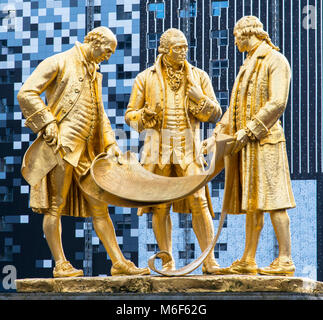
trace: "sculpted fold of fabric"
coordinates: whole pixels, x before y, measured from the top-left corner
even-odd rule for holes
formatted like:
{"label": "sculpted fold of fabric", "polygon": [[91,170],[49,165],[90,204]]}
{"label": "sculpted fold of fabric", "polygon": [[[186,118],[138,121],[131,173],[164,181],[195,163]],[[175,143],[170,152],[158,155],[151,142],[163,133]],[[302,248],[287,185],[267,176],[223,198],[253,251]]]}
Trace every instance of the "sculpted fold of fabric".
{"label": "sculpted fold of fabric", "polygon": [[249,128],[256,137],[257,141],[249,142],[241,152],[226,159],[226,168],[231,174],[225,182],[225,188],[223,208],[226,212],[235,214],[258,210],[265,211],[293,208],[295,204],[290,181],[288,161],[286,152],[284,132],[279,119],[285,109],[289,90],[290,69],[286,58],[270,47],[267,43],[263,42],[248,61],[242,66],[234,84],[231,97],[230,106],[219,123],[223,127],[223,132],[232,136],[240,129]]}
{"label": "sculpted fold of fabric", "polygon": [[[73,166],[77,168],[81,156],[86,147],[90,162],[94,159],[95,155],[105,151],[108,146],[115,143],[115,136],[105,112],[101,96],[98,92],[102,92],[102,76],[98,71],[94,80],[90,79],[85,66],[85,59],[80,49],[80,45],[77,41],[75,46],[66,52],[45,59],[37,68],[24,84],[18,97],[24,114],[26,118],[26,123],[38,136],[37,140],[32,144],[25,154],[22,167],[22,175],[31,186],[31,208],[37,212],[45,212],[49,208],[47,199],[49,192],[46,181],[48,172],[53,169],[59,160],[60,154],[54,154],[54,148],[49,147],[42,137],[42,130],[48,123],[56,121],[58,125],[62,153],[62,158]],[[85,210],[84,201],[80,192],[78,192],[77,181],[71,182],[77,185],[70,189],[66,205],[62,212],[68,215],[86,217],[89,213]],[[90,112],[94,118],[88,117],[88,109],[82,110],[82,106],[93,105],[96,109]],[[45,106],[43,101],[39,96],[44,90],[49,105]],[[97,129],[89,134],[89,138],[82,133],[88,127]],[[88,92],[92,92],[92,98],[97,99],[92,102]],[[77,102],[78,108],[73,108]],[[51,80],[56,77],[56,81]],[[87,171],[92,162],[87,167]]]}
{"label": "sculpted fold of fabric", "polygon": [[[148,129],[146,135],[140,161],[147,170],[154,172],[157,167],[163,168],[169,159],[170,150],[163,144],[163,140],[167,140],[167,132],[166,121],[167,117],[166,108],[168,95],[170,90],[167,91],[162,69],[162,55],[159,55],[154,65],[138,75],[135,80],[127,110],[125,114],[126,122],[139,132],[144,131],[144,126],[142,122],[142,113],[146,104],[153,110],[158,110],[161,118],[159,128]],[[193,116],[189,111],[191,105],[193,110],[196,105],[194,101],[186,98],[184,113],[187,136],[185,142],[191,145],[191,151],[185,150],[185,156],[187,160],[183,166],[193,162],[195,158],[189,154],[197,151],[200,147],[200,121],[204,121],[215,122],[219,116],[219,107],[215,107],[217,101],[211,84],[208,75],[203,71],[194,67],[185,60],[186,83],[197,84],[201,87],[208,101],[206,106],[197,116]],[[186,213],[190,212],[186,199],[173,202],[173,209],[175,212]],[[214,215],[210,198],[208,198],[210,213]],[[139,211],[138,214],[151,211],[150,207]],[[177,161],[182,165],[181,160]],[[200,163],[201,168],[204,166]]]}
{"label": "sculpted fold of fabric", "polygon": [[[107,152],[117,158],[122,153],[118,146],[108,118],[105,112],[102,97],[102,74],[96,71],[103,60],[108,60],[115,51],[117,46],[117,39],[110,29],[103,27],[96,27],[85,36],[83,43],[76,42],[74,47],[64,52],[57,54],[42,61],[22,86],[17,97],[26,120],[25,125],[38,135],[36,140],[27,151],[24,157],[22,167],[22,175],[31,186],[30,197],[30,206],[34,212],[43,213],[43,231],[55,264],[53,271],[53,277],[71,277],[83,275],[83,270],[74,268],[70,262],[66,259],[62,243],[62,233],[61,216],[65,215],[77,217],[91,217],[94,229],[112,261],[111,275],[145,275],[150,273],[149,268],[138,268],[129,260],[125,259],[118,244],[113,223],[109,215],[108,202],[85,193],[79,179],[86,176],[90,169],[93,161],[99,154]],[[92,193],[99,190],[94,184],[92,188]],[[41,97],[43,91],[46,95],[46,102]]]}

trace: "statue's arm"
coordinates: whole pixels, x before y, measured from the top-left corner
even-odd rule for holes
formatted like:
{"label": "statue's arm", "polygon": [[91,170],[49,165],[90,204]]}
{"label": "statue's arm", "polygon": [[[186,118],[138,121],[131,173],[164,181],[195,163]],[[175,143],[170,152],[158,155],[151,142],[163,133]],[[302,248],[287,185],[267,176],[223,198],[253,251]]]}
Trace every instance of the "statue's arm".
{"label": "statue's arm", "polygon": [[215,123],[220,118],[222,114],[222,110],[220,105],[215,95],[211,81],[207,73],[203,71],[200,76],[201,82],[202,95],[197,103],[197,106],[191,109],[192,114],[199,120],[203,122],[210,122]]}
{"label": "statue's arm", "polygon": [[291,74],[289,64],[285,57],[280,54],[277,54],[273,56],[269,62],[268,73],[268,96],[269,98],[267,102],[258,112],[253,118],[252,120],[247,123],[247,129],[259,140],[265,136],[270,128],[279,120],[285,110],[288,98]]}
{"label": "statue's arm", "polygon": [[219,122],[217,122],[216,126],[213,132],[213,134],[215,137],[219,134],[225,134],[229,135],[229,126],[230,128],[229,117],[230,110],[229,107],[223,115]]}
{"label": "statue's arm", "polygon": [[56,78],[59,69],[57,59],[53,56],[42,61],[25,82],[18,93],[17,98],[24,116],[26,119],[25,125],[30,128],[33,132],[37,133],[50,123],[56,120],[50,110],[45,104],[40,96],[46,89]]}

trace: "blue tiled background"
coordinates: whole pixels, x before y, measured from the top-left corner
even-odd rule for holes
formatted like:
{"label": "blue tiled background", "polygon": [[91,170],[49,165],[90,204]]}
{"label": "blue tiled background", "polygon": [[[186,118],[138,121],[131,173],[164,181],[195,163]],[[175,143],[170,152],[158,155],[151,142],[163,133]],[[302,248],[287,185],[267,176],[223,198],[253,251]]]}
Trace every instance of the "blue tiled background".
{"label": "blue tiled background", "polygon": [[[77,41],[83,42],[86,28],[86,1],[66,0],[15,1],[2,0],[0,4],[0,199],[0,291],[3,266],[10,264],[17,267],[17,277],[52,277],[53,262],[42,232],[42,217],[31,212],[28,205],[29,187],[20,175],[20,170],[23,154],[36,137],[25,125],[16,96],[22,84],[42,59],[70,48]],[[142,66],[151,63],[141,56],[141,50],[146,50],[147,42],[142,40],[141,25],[144,21],[143,16],[143,6],[149,11],[154,11],[155,17],[159,22],[168,17],[165,10],[166,1],[150,1],[154,6],[145,6],[147,1],[131,0],[94,0],[94,26],[104,25],[108,27],[117,35],[118,45],[116,52],[108,62],[101,65],[103,76],[103,99],[105,108],[123,151],[130,150],[137,153],[140,149],[139,134],[130,129],[124,122],[124,114],[129,98],[134,78],[142,70]],[[292,238],[292,253],[297,269],[296,275],[316,278],[317,258],[317,182],[313,179],[293,180],[293,188],[298,207],[290,211]],[[157,249],[151,226],[151,216],[147,215],[137,218],[136,209],[110,207],[110,213],[115,225],[118,241],[126,257],[143,267],[147,265],[147,260]],[[215,250],[216,257],[222,266],[227,266],[240,257],[244,247],[244,216],[228,216],[225,226]],[[189,224],[191,216],[172,214],[174,254],[178,267],[182,266],[198,256],[200,252],[195,236],[191,229],[182,228],[185,218]],[[63,241],[67,256],[76,267],[83,267],[86,223],[81,219],[64,218],[63,217]],[[266,215],[265,225],[260,241],[257,259],[260,266],[268,265],[277,254],[277,245],[269,217]],[[93,275],[109,275],[111,262],[94,231],[92,231],[93,259]],[[212,201],[216,212],[215,229],[217,228],[223,193],[223,183],[216,182],[209,185],[212,192]],[[230,44],[228,40],[228,30],[221,25],[222,32],[210,34],[224,50]],[[227,13],[228,1],[215,2],[211,7],[214,16],[219,18]],[[228,103],[228,90],[217,89],[217,95],[224,109]],[[209,70],[210,77],[220,76],[230,65],[219,68],[215,65]],[[191,5],[189,16],[196,16],[196,6]],[[202,58],[197,53],[196,60],[199,65]],[[155,33],[160,34],[158,23]],[[227,60],[219,56],[217,61]],[[200,267],[194,273],[201,273]]]}

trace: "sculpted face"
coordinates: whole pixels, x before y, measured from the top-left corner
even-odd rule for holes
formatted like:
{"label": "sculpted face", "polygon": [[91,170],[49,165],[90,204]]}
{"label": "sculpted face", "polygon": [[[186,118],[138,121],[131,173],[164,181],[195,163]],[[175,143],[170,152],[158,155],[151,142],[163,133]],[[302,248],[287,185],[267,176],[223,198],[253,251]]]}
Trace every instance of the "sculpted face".
{"label": "sculpted face", "polygon": [[170,41],[170,46],[169,51],[166,55],[167,59],[170,63],[179,64],[183,64],[186,59],[187,52],[188,50],[188,46],[186,38],[182,35],[179,34],[178,36],[173,36]]}
{"label": "sculpted face", "polygon": [[115,51],[117,46],[117,43],[115,39],[110,37],[104,37],[102,42],[97,45],[93,47],[92,55],[94,62],[98,64],[105,60],[108,60]]}
{"label": "sculpted face", "polygon": [[251,39],[247,36],[242,35],[239,31],[235,31],[234,34],[235,40],[235,44],[240,52],[244,52],[248,50],[250,46],[249,40]]}

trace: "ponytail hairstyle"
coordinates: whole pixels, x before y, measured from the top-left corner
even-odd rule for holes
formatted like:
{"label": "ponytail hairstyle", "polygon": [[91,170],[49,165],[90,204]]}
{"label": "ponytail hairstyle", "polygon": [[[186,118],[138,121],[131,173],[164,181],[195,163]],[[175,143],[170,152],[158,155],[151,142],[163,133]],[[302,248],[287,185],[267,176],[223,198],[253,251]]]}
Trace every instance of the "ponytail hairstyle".
{"label": "ponytail hairstyle", "polygon": [[234,28],[233,34],[235,35],[239,34],[241,36],[248,36],[255,35],[258,39],[266,41],[268,45],[269,45],[274,49],[278,51],[280,50],[279,47],[275,46],[272,42],[270,38],[268,33],[263,29],[263,25],[259,19],[257,17],[253,16],[244,16],[237,22]]}

